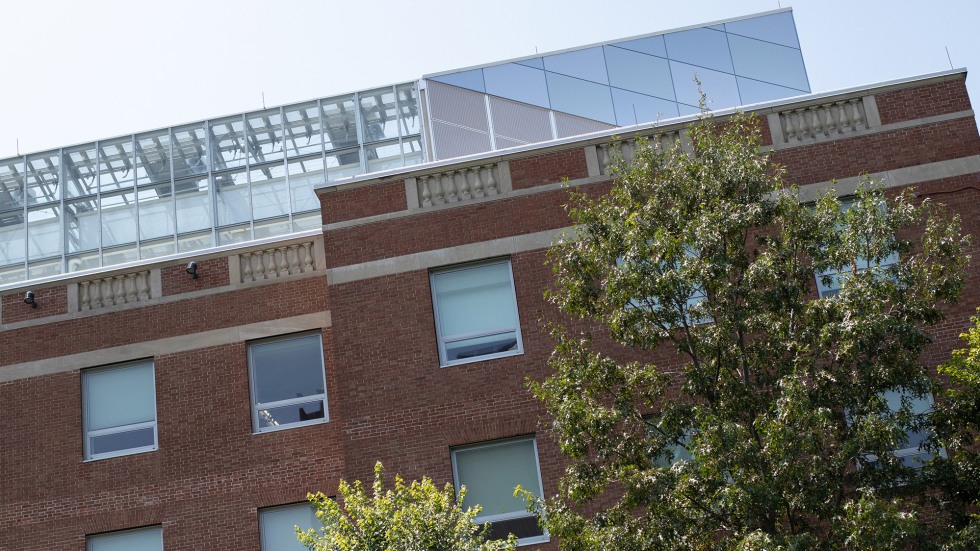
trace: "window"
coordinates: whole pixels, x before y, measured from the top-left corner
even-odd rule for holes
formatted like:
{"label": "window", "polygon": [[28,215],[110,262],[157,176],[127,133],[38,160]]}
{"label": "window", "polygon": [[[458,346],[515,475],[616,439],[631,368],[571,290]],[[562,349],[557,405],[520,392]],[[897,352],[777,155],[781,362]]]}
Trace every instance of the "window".
{"label": "window", "polygon": [[302,551],[308,549],[303,545],[299,543],[295,531],[297,526],[304,531],[321,525],[316,516],[314,507],[308,503],[260,509],[258,513],[260,531],[261,551]]}
{"label": "window", "polygon": [[[690,287],[690,292],[683,304],[668,304],[666,311],[656,296],[651,296],[644,298],[634,297],[626,305],[627,309],[636,309],[672,312],[678,305],[683,316],[683,321],[690,325],[713,323],[714,319],[711,315],[703,314],[697,317],[691,311],[707,298],[706,292],[702,286],[695,284]],[[616,268],[624,272],[635,271],[642,273],[651,272],[651,275],[646,277],[662,278],[669,272],[681,272],[683,268],[680,262],[655,264],[646,259],[628,263],[621,256],[616,259]],[[685,244],[684,252],[688,260],[693,259],[697,260],[701,255],[691,247]],[[675,326],[680,326],[682,322],[679,317]]]}
{"label": "window", "polygon": [[430,276],[441,366],[449,366],[473,361],[519,354],[523,353],[511,264],[509,260],[466,265],[432,272]]}
{"label": "window", "polygon": [[162,527],[154,527],[120,531],[90,536],[86,537],[86,551],[163,551]]}
{"label": "window", "polygon": [[[935,457],[935,453],[922,448],[931,437],[930,431],[919,429],[907,429],[903,447],[893,450],[894,455],[900,459],[903,465],[907,467],[918,468]],[[921,417],[931,411],[933,402],[932,395],[928,393],[917,397],[900,390],[891,390],[884,393],[883,397],[887,402],[890,411],[894,413],[901,411],[903,404],[903,400],[907,401],[909,413],[917,417]]]}
{"label": "window", "polygon": [[[852,267],[848,265],[832,267],[822,272],[816,272],[815,277],[820,298],[836,295],[841,291],[842,284],[850,274]],[[899,259],[896,251],[883,259],[874,262],[862,257],[857,257],[857,272],[862,272],[872,268],[882,269],[897,263]],[[853,200],[842,200],[840,206],[841,211],[845,212],[850,209],[854,202]],[[885,205],[880,205],[881,210],[884,214]]]}
{"label": "window", "polygon": [[84,453],[86,459],[99,459],[148,451],[157,450],[157,430],[154,373],[154,364],[150,361],[133,364],[82,370],[82,393],[84,436]]}
{"label": "window", "polygon": [[328,419],[325,376],[321,336],[317,333],[266,340],[250,344],[248,350],[253,410],[253,425],[256,432],[264,432],[289,427],[324,422]]}
{"label": "window", "polygon": [[480,524],[490,522],[491,526],[489,533],[491,538],[505,538],[510,532],[518,537],[521,545],[550,541],[547,535],[540,527],[536,516],[527,512],[523,499],[514,496],[514,490],[518,485],[537,496],[543,495],[535,439],[526,437],[458,448],[451,451],[456,490],[465,485],[467,491],[463,506],[481,505],[482,511],[473,521]]}

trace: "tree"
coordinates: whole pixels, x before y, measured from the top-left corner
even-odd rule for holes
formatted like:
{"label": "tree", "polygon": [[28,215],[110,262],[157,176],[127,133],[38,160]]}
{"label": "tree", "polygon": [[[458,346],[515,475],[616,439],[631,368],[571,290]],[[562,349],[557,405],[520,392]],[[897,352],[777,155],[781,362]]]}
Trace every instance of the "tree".
{"label": "tree", "polygon": [[[689,148],[642,145],[631,162],[618,161],[612,191],[597,198],[573,191],[568,209],[575,228],[548,253],[557,281],[547,297],[572,319],[554,327],[553,375],[528,385],[548,410],[559,447],[569,461],[558,495],[545,503],[548,528],[565,549],[901,549],[937,546],[958,520],[947,511],[924,513],[928,493],[940,491],[922,464],[944,461],[922,405],[934,387],[929,371],[918,358],[930,341],[926,328],[943,320],[942,306],[958,299],[966,260],[958,219],[907,191],[891,200],[870,180],[861,187],[853,201],[842,203],[831,190],[813,204],[800,204],[797,189],[783,185],[783,170],[761,149],[757,120],[740,114],[720,123],[704,115],[688,132]],[[913,454],[903,457],[892,450],[912,447]],[[815,273],[825,294],[819,297],[814,288]]]}
{"label": "tree", "polygon": [[511,550],[516,546],[516,540],[486,541],[487,526],[473,525],[472,520],[479,512],[479,507],[462,508],[465,487],[457,497],[450,483],[440,491],[428,477],[407,484],[396,476],[394,489],[384,490],[383,465],[378,461],[372,486],[373,495],[369,497],[360,480],[351,485],[344,481],[339,485],[340,502],[320,493],[308,497],[317,509],[316,517],[323,522],[323,528],[310,530],[298,535],[300,542],[315,551],[498,551]]}

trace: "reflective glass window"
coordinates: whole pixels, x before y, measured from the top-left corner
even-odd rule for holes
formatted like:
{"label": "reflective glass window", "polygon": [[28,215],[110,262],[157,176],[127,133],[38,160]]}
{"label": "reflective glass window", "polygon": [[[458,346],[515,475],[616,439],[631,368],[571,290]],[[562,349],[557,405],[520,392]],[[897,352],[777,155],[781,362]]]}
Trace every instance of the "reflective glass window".
{"label": "reflective glass window", "polygon": [[292,204],[291,212],[296,213],[310,211],[319,211],[320,204],[313,190],[314,186],[325,181],[323,157],[316,156],[303,159],[291,160],[288,165],[290,192]]}
{"label": "reflective glass window", "polygon": [[99,142],[99,157],[100,161],[99,174],[99,186],[104,193],[132,187],[135,178],[133,137],[129,136],[121,138]]}
{"label": "reflective glass window", "polygon": [[76,197],[95,194],[98,190],[98,154],[94,143],[64,150],[63,160],[65,165],[66,191],[66,197]]}
{"label": "reflective glass window", "polygon": [[612,87],[612,94],[616,115],[617,125],[624,126],[665,119],[679,116],[677,104],[672,101],[618,89]]}
{"label": "reflective glass window", "polygon": [[663,35],[654,36],[624,41],[613,43],[614,46],[652,55],[667,58],[667,51]]}
{"label": "reflective glass window", "polygon": [[302,104],[284,107],[285,127],[285,148],[287,157],[294,157],[317,153],[321,153],[323,141],[317,102],[311,102]]}
{"label": "reflective glass window", "polygon": [[543,59],[539,57],[536,57],[514,62],[516,63],[530,67],[541,69],[545,69]]}
{"label": "reflective glass window", "polygon": [[379,89],[360,93],[360,113],[362,118],[363,138],[365,142],[379,141],[398,137],[398,127],[399,121],[393,88],[387,87]]}
{"label": "reflective glass window", "polygon": [[327,181],[332,181],[353,176],[363,172],[360,166],[360,153],[358,149],[328,153],[326,157],[327,177]]}
{"label": "reflective glass window", "polygon": [[748,37],[796,48],[800,48],[792,13],[788,11],[761,17],[753,17],[723,24],[727,32]]}
{"label": "reflective glass window", "polygon": [[26,189],[28,204],[41,204],[59,201],[61,197],[60,172],[60,155],[57,150],[45,153],[36,154],[27,157]]}
{"label": "reflective glass window", "polygon": [[67,233],[66,238],[68,254],[83,251],[97,250],[100,246],[100,231],[101,231],[98,200],[92,197],[65,202],[65,208],[66,218],[65,222]]}
{"label": "reflective glass window", "polygon": [[[24,207],[24,163],[19,159],[7,159],[0,161],[0,213],[11,211],[22,211]],[[10,215],[0,214],[0,227],[9,224],[22,222],[22,215],[15,221],[17,215]]]}
{"label": "reflective glass window", "polygon": [[246,114],[247,134],[247,148],[251,164],[280,160],[284,157],[284,149],[282,119],[279,107],[256,113]]}
{"label": "reflective glass window", "polygon": [[294,529],[298,526],[303,531],[313,528],[322,526],[316,516],[314,507],[308,503],[260,509],[258,512],[261,541],[260,546],[261,551],[306,551],[307,547],[299,543]]}
{"label": "reflective glass window", "polygon": [[82,393],[83,421],[85,434],[84,449],[86,459],[97,459],[153,450],[157,448],[154,366],[151,361],[108,368],[88,369],[82,371]]}
{"label": "reflective glass window", "polygon": [[289,214],[289,200],[285,166],[279,163],[251,169],[249,173],[251,193],[253,219],[262,219],[285,215]]}
{"label": "reflective glass window", "polygon": [[348,95],[320,100],[325,134],[326,150],[346,148],[358,145],[357,128],[357,115],[353,95]]}
{"label": "reflective glass window", "polygon": [[546,108],[550,107],[547,84],[545,78],[545,72],[523,65],[511,63],[484,68],[483,69],[487,93],[521,102]]}
{"label": "reflective glass window", "polygon": [[807,93],[801,91],[739,76],[736,78],[743,105],[789,98]]}
{"label": "reflective glass window", "polygon": [[103,247],[110,247],[135,242],[137,234],[137,212],[135,190],[113,194],[102,194],[101,201],[102,236]]}
{"label": "reflective glass window", "polygon": [[665,35],[665,40],[670,60],[676,60],[706,68],[732,73],[733,69],[729,51],[726,33],[706,28],[699,28]]}
{"label": "reflective glass window", "polygon": [[731,52],[736,74],[778,85],[792,88],[804,92],[809,90],[808,82],[802,55],[800,50],[757,40],[734,35],[730,37]]}
{"label": "reflective glass window", "polygon": [[399,127],[400,135],[403,137],[420,133],[421,129],[421,123],[418,102],[418,96],[415,82],[396,86],[396,92],[399,116]]}
{"label": "reflective glass window", "polygon": [[251,208],[249,201],[248,181],[244,171],[233,171],[215,175],[215,184],[217,203],[217,224],[221,226],[250,221]]}
{"label": "reflective glass window", "polygon": [[246,162],[247,151],[243,120],[241,115],[210,121],[212,157],[212,169],[216,171],[244,166]]}
{"label": "reflective glass window", "polygon": [[249,345],[248,352],[252,397],[254,431],[262,432],[292,425],[303,425],[328,420],[327,399],[321,335],[314,333],[255,342]]}
{"label": "reflective glass window", "polygon": [[171,181],[170,150],[170,143],[169,130],[164,130],[143,134],[136,136],[136,185],[156,184]]}
{"label": "reflective glass window", "polygon": [[209,181],[206,176],[198,179],[181,181],[175,190],[177,232],[181,234],[202,230],[210,230],[213,223],[211,198],[209,191]]}
{"label": "reflective glass window", "polygon": [[609,84],[603,51],[602,47],[595,47],[543,57],[545,70],[602,84]]}
{"label": "reflective glass window", "polygon": [[[155,186],[140,188],[137,195],[140,240],[150,240],[173,235],[175,222],[174,203],[172,195],[172,186],[169,182]],[[184,186],[184,182],[179,182],[177,186]]]}
{"label": "reflective glass window", "polygon": [[551,99],[552,109],[586,118],[613,124],[616,120],[610,90],[607,86],[554,73],[547,73],[547,80]]}
{"label": "reflective glass window", "polygon": [[620,48],[609,46],[605,47],[610,82],[611,86],[669,100],[673,100],[675,96],[668,61],[662,58],[651,56]]}
{"label": "reflective glass window", "polygon": [[57,206],[49,206],[47,207],[33,208],[28,211],[28,257],[32,260],[61,255],[62,250],[61,225],[61,208]]}
{"label": "reflective glass window", "polygon": [[208,174],[208,166],[206,131],[203,122],[179,127],[173,129],[173,153],[174,157],[173,174],[175,180]]}
{"label": "reflective glass window", "polygon": [[484,76],[482,68],[472,70],[446,74],[432,77],[427,77],[431,80],[480,92],[486,92],[486,87],[484,81]]}
{"label": "reflective glass window", "polygon": [[741,104],[735,77],[732,75],[673,61],[670,62],[677,101],[695,107],[699,106],[699,95],[695,77],[700,81],[702,89],[707,96],[709,109],[717,109],[737,106]]}
{"label": "reflective glass window", "polygon": [[91,536],[86,537],[86,551],[163,551],[162,527],[155,527],[121,531]]}

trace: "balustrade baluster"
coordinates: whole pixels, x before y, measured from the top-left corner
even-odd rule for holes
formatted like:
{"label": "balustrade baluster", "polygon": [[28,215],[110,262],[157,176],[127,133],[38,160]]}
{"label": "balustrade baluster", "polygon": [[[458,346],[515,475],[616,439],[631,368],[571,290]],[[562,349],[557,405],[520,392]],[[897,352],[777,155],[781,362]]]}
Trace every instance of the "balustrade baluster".
{"label": "balustrade baluster", "polygon": [[80,301],[80,310],[88,310],[91,308],[90,283],[91,282],[85,281],[79,283]]}
{"label": "balustrade baluster", "polygon": [[485,196],[481,174],[480,167],[471,167],[466,172],[467,179],[468,178],[472,177],[471,192],[472,196],[476,198],[484,197]]}
{"label": "balustrade baluster", "polygon": [[278,274],[279,277],[283,277],[289,275],[289,270],[286,255],[286,247],[285,246],[277,248]]}
{"label": "balustrade baluster", "polygon": [[304,273],[308,272],[312,272],[314,270],[312,253],[311,251],[312,243],[306,242],[301,245],[302,249],[302,257],[301,261],[302,265],[302,269]]}
{"label": "balustrade baluster", "polygon": [[494,164],[487,164],[482,166],[486,169],[487,179],[485,193],[488,195],[496,195],[498,192],[497,184],[494,173]]}
{"label": "balustrade baluster", "polygon": [[289,246],[288,250],[289,254],[289,273],[294,274],[301,273],[299,266],[299,260],[298,247],[297,243]]}
{"label": "balustrade baluster", "polygon": [[430,177],[426,175],[418,177],[418,181],[420,189],[422,202],[421,206],[425,207],[432,205],[431,193],[428,187]]}
{"label": "balustrade baluster", "polygon": [[127,274],[123,282],[125,289],[125,297],[124,302],[129,303],[136,302],[136,289],[135,280],[136,274]]}
{"label": "balustrade baluster", "polygon": [[148,282],[150,271],[142,271],[138,273],[137,284],[137,294],[138,300],[149,300],[149,289]]}
{"label": "balustrade baluster", "polygon": [[856,131],[860,127],[866,127],[865,123],[864,118],[861,111],[861,106],[860,104],[862,100],[860,98],[856,98],[849,101],[850,106],[851,105],[853,114],[852,119],[854,122],[853,126]]}

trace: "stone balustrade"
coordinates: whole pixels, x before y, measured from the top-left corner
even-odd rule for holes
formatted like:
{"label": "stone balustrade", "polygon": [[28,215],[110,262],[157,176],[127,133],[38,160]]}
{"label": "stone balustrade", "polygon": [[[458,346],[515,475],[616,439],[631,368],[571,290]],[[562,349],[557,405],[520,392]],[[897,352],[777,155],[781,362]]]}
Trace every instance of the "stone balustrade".
{"label": "stone balustrade", "polygon": [[129,304],[154,298],[150,278],[151,271],[147,270],[109,276],[78,282],[78,304],[79,310],[84,311],[103,308],[116,305]]}
{"label": "stone balustrade", "polygon": [[420,208],[466,202],[481,198],[494,196],[501,193],[499,168],[498,163],[489,163],[476,166],[464,167],[415,177]]}
{"label": "stone balustrade", "polygon": [[869,113],[869,106],[874,109],[873,98],[856,97],[796,108],[778,112],[777,117],[770,117],[770,123],[777,122],[779,127],[773,129],[773,141],[775,145],[809,143],[831,139],[838,139],[861,131],[865,131],[875,126],[876,113]]}
{"label": "stone balustrade", "polygon": [[[608,175],[618,159],[628,163],[632,161],[638,149],[638,145],[636,137],[624,140],[610,142],[597,145],[596,150],[601,174]],[[679,131],[665,132],[645,137],[651,147],[657,144],[663,149],[673,148],[677,141],[682,139]]]}
{"label": "stone balustrade", "polygon": [[304,273],[309,273],[315,271],[314,246],[313,241],[303,242],[283,245],[260,250],[243,252],[238,254],[240,270],[241,283],[245,283],[272,279]]}

